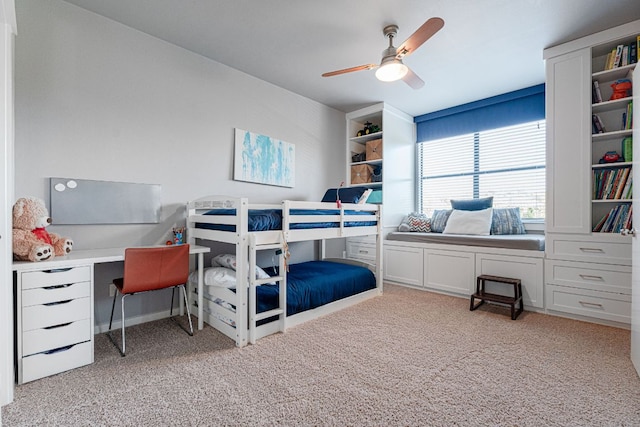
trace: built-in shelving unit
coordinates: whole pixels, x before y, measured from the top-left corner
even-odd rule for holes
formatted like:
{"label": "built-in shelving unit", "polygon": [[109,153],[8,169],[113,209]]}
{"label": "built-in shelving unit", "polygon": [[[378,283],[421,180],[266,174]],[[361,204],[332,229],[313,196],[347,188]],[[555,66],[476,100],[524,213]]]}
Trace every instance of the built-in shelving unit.
{"label": "built-in shelving unit", "polygon": [[[384,103],[379,103],[346,114],[346,186],[364,186],[382,192],[382,220],[383,234],[396,229],[406,214],[415,209],[415,156],[416,148],[415,125],[412,117],[401,111]],[[347,249],[348,256],[371,261],[374,255],[375,241],[364,238],[348,238]],[[367,123],[380,129],[358,137],[358,132],[363,132]]]}
{"label": "built-in shelving unit", "polygon": [[[592,195],[591,214],[592,232],[619,233],[623,229],[630,228],[632,198],[630,192],[632,177],[631,162],[626,159],[610,163],[600,163],[605,153],[612,152],[622,155],[622,146],[624,138],[632,138],[632,128],[627,125],[626,116],[633,98],[631,93],[622,98],[612,99],[612,84],[621,79],[632,79],[632,75],[637,63],[605,69],[608,55],[619,45],[629,45],[637,42],[636,35],[593,47],[591,51],[591,83],[593,88],[597,85],[601,101],[592,96],[591,113],[600,120],[604,128],[604,132],[598,133],[596,129],[592,129],[591,142]],[[602,226],[608,222],[608,226]]]}
{"label": "built-in shelving unit", "polygon": [[[631,237],[621,234],[623,226],[605,225],[607,215],[617,212],[628,213],[633,204],[632,191],[620,186],[620,180],[632,178],[632,161],[615,158],[615,154],[622,155],[622,140],[633,137],[633,131],[622,119],[633,99],[632,93],[623,94],[619,99],[611,99],[613,91],[611,85],[621,79],[631,79],[637,64],[632,64],[606,69],[607,57],[618,45],[629,45],[637,41],[640,30],[640,20],[545,49],[543,56],[546,61],[547,169],[547,212],[545,222],[545,307],[547,311],[598,322],[628,325],[631,321]],[[598,116],[602,129],[594,128],[594,115]],[[600,89],[600,100],[594,95],[596,84]],[[614,155],[603,158],[609,152]]]}

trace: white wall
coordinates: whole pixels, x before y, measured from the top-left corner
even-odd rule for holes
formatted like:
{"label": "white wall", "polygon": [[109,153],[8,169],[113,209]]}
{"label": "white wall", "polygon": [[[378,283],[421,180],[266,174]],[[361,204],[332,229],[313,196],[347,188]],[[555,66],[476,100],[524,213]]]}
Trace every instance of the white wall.
{"label": "white wall", "polygon": [[[49,201],[48,177],[60,177],[162,184],[163,211],[161,224],[59,226],[51,225],[48,230],[73,238],[76,249],[153,244],[164,242],[173,226],[184,222],[184,203],[207,194],[225,194],[248,197],[254,202],[273,202],[283,199],[320,200],[326,189],[338,185],[345,170],[344,146],[345,120],[343,113],[59,0],[21,0],[16,4],[19,33],[16,39],[16,74],[15,197],[36,196]],[[235,127],[265,134],[295,144],[296,152],[295,188],[274,187],[233,181],[233,136]],[[97,274],[96,294],[106,293],[105,286],[117,272],[105,265]],[[104,310],[97,301],[97,322],[103,321]],[[143,311],[155,309],[146,302]]]}

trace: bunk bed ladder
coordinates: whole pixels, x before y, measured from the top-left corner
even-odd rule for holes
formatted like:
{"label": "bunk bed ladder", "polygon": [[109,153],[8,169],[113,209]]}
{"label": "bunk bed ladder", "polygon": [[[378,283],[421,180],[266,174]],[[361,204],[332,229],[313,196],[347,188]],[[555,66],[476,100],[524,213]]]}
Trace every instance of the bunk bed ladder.
{"label": "bunk bed ladder", "polygon": [[[249,250],[249,294],[248,298],[249,304],[249,342],[254,345],[257,340],[257,323],[262,320],[272,317],[279,316],[277,330],[284,333],[286,329],[286,258],[287,250],[285,241],[276,244],[262,245],[257,246],[254,236],[250,235]],[[275,250],[279,257],[279,275],[265,279],[256,279],[255,269],[256,263],[256,254],[257,250]],[[279,287],[279,304],[277,308],[260,313],[257,313],[256,291],[258,286],[273,282],[277,282]]]}

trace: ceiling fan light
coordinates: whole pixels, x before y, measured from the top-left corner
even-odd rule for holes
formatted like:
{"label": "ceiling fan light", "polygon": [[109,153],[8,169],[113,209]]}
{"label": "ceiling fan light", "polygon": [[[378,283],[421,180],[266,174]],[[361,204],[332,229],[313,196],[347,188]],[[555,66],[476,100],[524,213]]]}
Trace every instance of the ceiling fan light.
{"label": "ceiling fan light", "polygon": [[389,82],[396,81],[402,79],[406,75],[408,71],[408,67],[399,60],[395,59],[390,61],[385,62],[377,69],[375,74],[377,78],[381,81]]}

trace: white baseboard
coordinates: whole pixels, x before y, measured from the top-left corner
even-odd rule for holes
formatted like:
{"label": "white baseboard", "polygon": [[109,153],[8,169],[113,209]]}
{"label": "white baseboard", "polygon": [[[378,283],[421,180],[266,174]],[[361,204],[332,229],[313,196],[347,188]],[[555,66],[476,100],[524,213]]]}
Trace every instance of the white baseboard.
{"label": "white baseboard", "polygon": [[[126,317],[126,327],[128,327],[144,323],[158,320],[170,317],[170,310],[163,310],[163,311],[147,314],[142,315],[134,317]],[[108,331],[109,324],[105,322],[106,323],[98,324],[94,325],[94,335],[104,333]],[[117,330],[121,328],[121,319],[114,319],[112,326],[112,330]],[[174,309],[173,312],[174,316],[179,314],[179,309]],[[186,315],[186,309],[185,312]]]}

